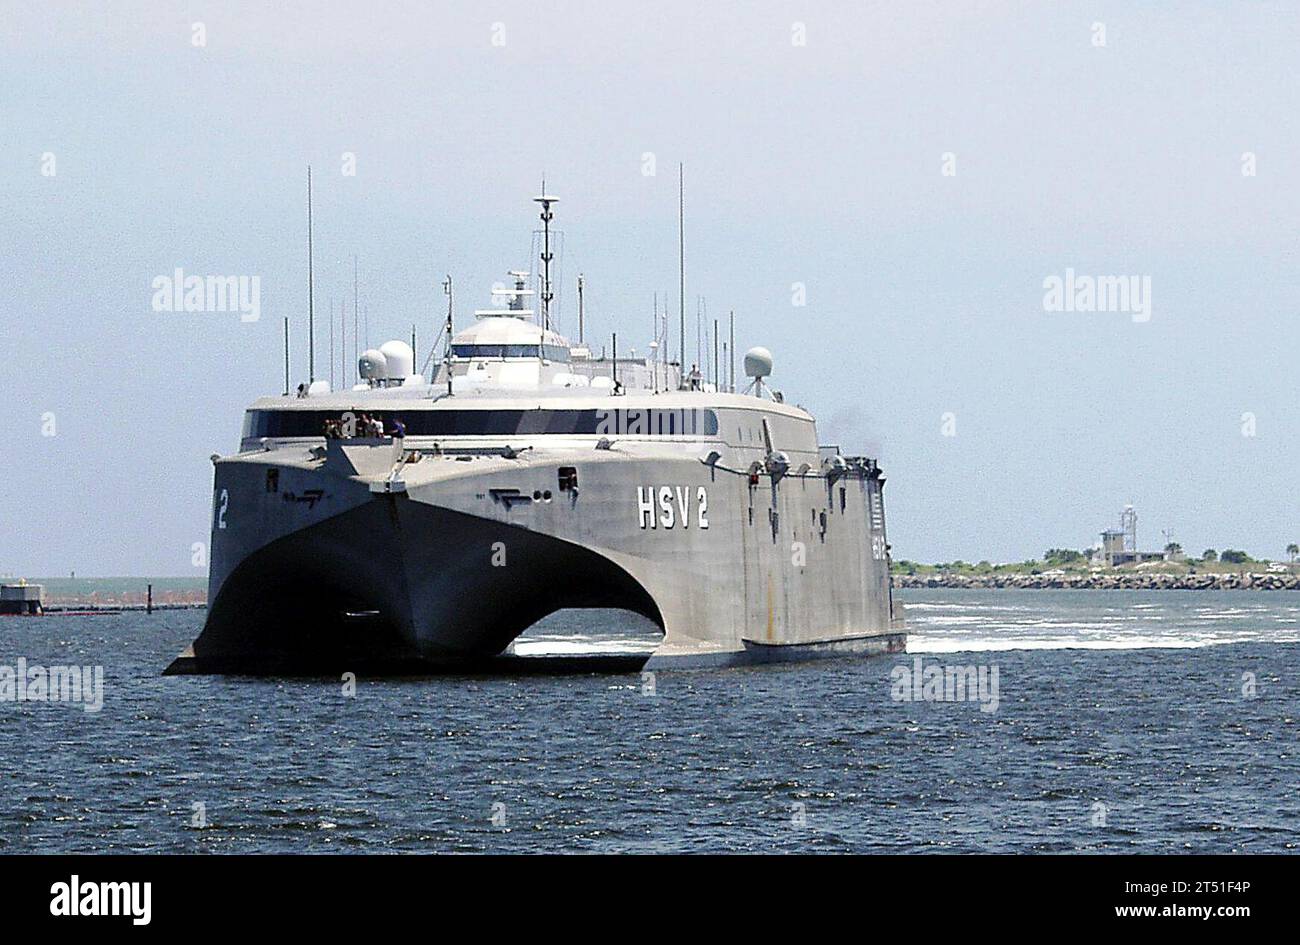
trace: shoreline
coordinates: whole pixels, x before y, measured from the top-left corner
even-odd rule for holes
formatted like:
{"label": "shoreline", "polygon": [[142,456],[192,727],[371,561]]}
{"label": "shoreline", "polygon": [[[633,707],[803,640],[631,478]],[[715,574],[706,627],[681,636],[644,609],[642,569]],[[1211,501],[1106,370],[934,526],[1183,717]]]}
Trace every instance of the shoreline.
{"label": "shoreline", "polygon": [[943,573],[923,575],[895,574],[891,576],[891,586],[902,589],[948,588],[953,589],[1000,589],[1143,590],[1254,590],[1258,591],[1287,590],[1300,590],[1300,575],[1247,572],[1179,575],[1163,573],[1121,573],[1049,575],[1019,574],[996,574],[974,575]]}
{"label": "shoreline", "polygon": [[[891,587],[898,589],[999,589],[1022,590],[1169,590],[1182,591],[1215,590],[1300,591],[1300,574],[1274,574],[1260,572],[1179,574],[1159,573],[1100,573],[1053,575],[1016,573],[969,574],[940,572],[925,574],[891,574]],[[96,593],[64,593],[46,596],[43,610],[48,615],[105,614],[145,611],[147,606],[142,593]],[[169,611],[207,609],[206,593],[168,590],[155,594],[154,611]]]}
{"label": "shoreline", "polygon": [[[41,614],[0,614],[0,618],[7,617],[108,615],[130,612],[149,612],[149,606],[143,603],[107,603],[92,601],[59,600],[58,602],[44,603]],[[187,602],[154,602],[151,612],[206,609],[206,602]]]}

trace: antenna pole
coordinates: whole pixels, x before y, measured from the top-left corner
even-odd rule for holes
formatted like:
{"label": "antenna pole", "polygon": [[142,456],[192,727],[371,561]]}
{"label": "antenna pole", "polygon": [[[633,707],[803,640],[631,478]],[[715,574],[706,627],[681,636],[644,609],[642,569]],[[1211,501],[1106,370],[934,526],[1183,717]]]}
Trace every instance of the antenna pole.
{"label": "antenna pole", "polygon": [[661,329],[657,329],[662,338],[661,346],[658,359],[661,364],[664,382],[664,391],[667,392],[668,388],[669,363],[668,350],[669,328],[668,315],[666,311],[659,316]]}
{"label": "antenna pole", "polygon": [[284,373],[284,394],[287,396],[290,390],[290,366],[289,343],[289,319],[286,315],[283,320]]}
{"label": "antenna pole", "polygon": [[314,372],[314,258],[312,212],[312,193],[311,168],[308,164],[307,173],[308,240],[309,244],[309,384],[315,381]]}
{"label": "antenna pole", "polygon": [[[657,291],[652,294],[652,339],[657,343],[659,339],[659,316],[657,304]],[[658,393],[658,382],[659,362],[662,352],[656,344],[654,362],[652,372],[652,386],[654,394]]]}
{"label": "antenna pole", "polygon": [[700,366],[704,366],[707,372],[707,363],[704,354],[704,350],[702,336],[702,309],[704,304],[704,300],[702,296],[697,296],[697,316],[696,320],[697,334],[697,340],[696,365]]}
{"label": "antenna pole", "polygon": [[335,388],[334,379],[335,379],[334,364],[335,347],[334,342],[333,301],[332,295],[329,301],[329,356],[330,388],[332,392]]}
{"label": "antenna pole", "polygon": [[713,382],[716,390],[722,387],[719,372],[719,327],[718,320],[714,318],[713,327]]}
{"label": "antenna pole", "polygon": [[735,354],[734,331],[735,323],[734,310],[731,310],[729,317],[729,340],[730,344],[729,351],[729,388],[731,393],[735,393]]}
{"label": "antenna pole", "polygon": [[684,291],[684,166],[679,161],[679,361],[679,388],[683,387],[682,380],[684,373],[685,339]]}
{"label": "antenna pole", "polygon": [[579,344],[584,345],[584,281],[583,276],[580,272],[577,282],[578,304],[579,332]]}
{"label": "antenna pole", "polygon": [[413,323],[411,331],[411,346],[413,355],[412,362],[412,368],[414,371],[414,366],[419,363],[416,354],[416,325]]}
{"label": "antenna pole", "polygon": [[550,248],[550,224],[554,215],[550,206],[559,200],[545,193],[545,180],[542,184],[543,194],[534,200],[542,205],[542,210],[540,218],[544,225],[543,238],[543,250],[541,257],[543,268],[542,293],[541,294],[543,325],[544,330],[550,330],[550,306],[553,296],[550,274],[550,264],[553,258]]}
{"label": "antenna pole", "polygon": [[[360,335],[358,331],[358,293],[357,258],[354,254],[354,304],[353,317],[354,339],[354,355],[353,359],[354,367],[354,372],[358,370],[357,364],[359,360],[359,353]],[[355,378],[359,383],[359,375]]]}
{"label": "antenna pole", "polygon": [[447,316],[445,325],[444,362],[448,396],[452,396],[452,389],[451,342],[453,330],[453,300],[452,279],[449,273],[442,285],[448,301]]}
{"label": "antenna pole", "polygon": [[613,357],[612,366],[613,388],[615,394],[618,390],[618,372],[617,349],[617,332],[612,333],[612,351]]}

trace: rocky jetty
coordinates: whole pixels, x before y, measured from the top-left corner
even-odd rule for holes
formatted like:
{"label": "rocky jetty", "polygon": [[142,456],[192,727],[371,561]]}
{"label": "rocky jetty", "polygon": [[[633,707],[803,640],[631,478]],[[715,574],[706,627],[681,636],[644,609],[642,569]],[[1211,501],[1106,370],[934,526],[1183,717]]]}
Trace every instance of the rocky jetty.
{"label": "rocky jetty", "polygon": [[1106,572],[1056,575],[1019,573],[969,574],[940,572],[927,574],[893,574],[893,586],[900,588],[984,588],[1051,589],[1148,590],[1215,590],[1238,589],[1263,590],[1300,590],[1300,574],[1237,573],[1171,574],[1166,573]]}

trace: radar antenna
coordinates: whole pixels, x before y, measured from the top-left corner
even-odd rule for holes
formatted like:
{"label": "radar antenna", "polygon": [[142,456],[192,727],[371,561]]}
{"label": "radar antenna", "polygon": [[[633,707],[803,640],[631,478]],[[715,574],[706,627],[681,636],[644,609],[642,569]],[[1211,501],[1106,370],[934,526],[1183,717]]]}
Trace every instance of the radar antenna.
{"label": "radar antenna", "polygon": [[532,314],[524,308],[524,298],[533,293],[526,288],[526,282],[530,273],[524,271],[512,270],[507,273],[514,279],[514,290],[501,293],[509,296],[508,309],[512,312]]}

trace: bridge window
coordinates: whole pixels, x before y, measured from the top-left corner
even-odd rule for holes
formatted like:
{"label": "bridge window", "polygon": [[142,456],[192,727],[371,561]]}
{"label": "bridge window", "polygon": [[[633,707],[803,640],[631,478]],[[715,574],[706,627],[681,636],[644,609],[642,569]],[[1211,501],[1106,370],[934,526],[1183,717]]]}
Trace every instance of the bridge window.
{"label": "bridge window", "polygon": [[466,344],[452,345],[453,356],[460,358],[538,358],[540,350],[539,345]]}
{"label": "bridge window", "polygon": [[[546,410],[468,410],[460,409],[414,410],[368,410],[360,407],[350,411],[354,414],[365,413],[388,429],[392,429],[394,421],[401,421],[407,436],[482,436],[602,434],[630,429],[625,426],[611,426],[611,411],[590,409]],[[345,410],[275,409],[246,411],[243,438],[323,437],[326,421],[341,421]],[[717,414],[706,410],[684,420],[670,411],[639,411],[637,417],[642,423],[629,431],[646,435],[712,436],[717,434]]]}

